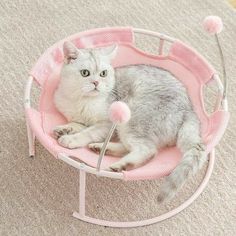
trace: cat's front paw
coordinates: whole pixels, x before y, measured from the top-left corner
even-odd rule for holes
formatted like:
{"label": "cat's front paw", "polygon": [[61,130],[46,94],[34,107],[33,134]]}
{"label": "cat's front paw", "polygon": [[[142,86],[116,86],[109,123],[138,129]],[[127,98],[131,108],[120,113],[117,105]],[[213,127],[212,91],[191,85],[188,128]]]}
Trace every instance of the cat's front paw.
{"label": "cat's front paw", "polygon": [[62,125],[56,126],[53,131],[53,134],[56,139],[57,139],[64,135],[71,134],[75,134],[80,132],[84,129],[85,129],[86,126],[80,123],[72,122],[64,125]]}
{"label": "cat's front paw", "polygon": [[79,144],[78,140],[75,135],[65,135],[61,136],[58,140],[58,143],[62,146],[66,148],[72,149],[81,147],[80,142]]}
{"label": "cat's front paw", "polygon": [[61,126],[56,126],[53,131],[53,136],[57,139],[64,135],[69,134],[73,131],[72,127],[70,127],[67,125],[59,125]]}

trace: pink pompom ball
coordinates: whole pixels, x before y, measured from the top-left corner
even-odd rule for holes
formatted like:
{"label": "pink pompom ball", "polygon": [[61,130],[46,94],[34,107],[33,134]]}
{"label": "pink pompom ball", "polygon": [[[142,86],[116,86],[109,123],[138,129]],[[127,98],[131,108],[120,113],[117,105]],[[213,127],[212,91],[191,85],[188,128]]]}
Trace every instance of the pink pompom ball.
{"label": "pink pompom ball", "polygon": [[110,120],[114,123],[125,123],[129,121],[131,114],[130,110],[126,103],[119,101],[115,102],[113,102],[110,107],[109,112],[109,116]]}
{"label": "pink pompom ball", "polygon": [[208,32],[210,34],[214,34],[219,33],[221,32],[223,28],[223,24],[221,18],[217,16],[208,16],[204,19],[203,24],[203,26],[206,32]]}

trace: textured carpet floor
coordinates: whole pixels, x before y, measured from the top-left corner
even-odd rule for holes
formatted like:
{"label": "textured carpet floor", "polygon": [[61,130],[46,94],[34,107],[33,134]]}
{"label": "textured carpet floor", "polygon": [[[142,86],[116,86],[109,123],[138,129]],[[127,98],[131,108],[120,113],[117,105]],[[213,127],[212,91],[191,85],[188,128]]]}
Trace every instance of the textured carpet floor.
{"label": "textured carpet floor", "polygon": [[[236,106],[235,102],[236,88],[236,49],[236,13],[225,1],[197,0],[164,1],[159,0],[143,1],[139,0],[123,1],[119,0],[101,1],[63,0],[59,1],[9,0],[1,0],[0,5],[0,86],[0,129],[1,133],[0,152],[0,235],[131,235],[223,235],[230,236],[236,235],[236,224],[235,220],[236,208],[235,182],[236,120]],[[194,47],[208,59],[221,72],[220,61],[214,40],[203,32],[200,23],[205,16],[210,14],[219,15],[225,23],[225,30],[221,37],[225,54],[227,59],[227,69],[230,82],[229,91],[229,100],[231,115],[229,127],[220,144],[217,148],[216,163],[212,177],[204,193],[187,209],[176,216],[163,222],[146,227],[130,229],[116,229],[97,226],[82,222],[71,217],[71,213],[74,209],[78,209],[78,198],[79,174],[76,170],[61,162],[54,159],[38,142],[36,159],[29,159],[27,152],[27,143],[25,122],[23,112],[23,90],[27,77],[28,71],[43,51],[56,41],[76,32],[97,27],[127,25],[159,31],[181,39]],[[193,192],[200,182],[205,171],[204,169],[195,177],[190,180],[172,203],[162,206],[158,205],[156,199],[158,191],[159,181],[124,182],[92,176],[88,176],[87,198],[89,203],[87,209],[89,214],[107,219],[137,219],[153,217],[175,207],[186,199]]]}

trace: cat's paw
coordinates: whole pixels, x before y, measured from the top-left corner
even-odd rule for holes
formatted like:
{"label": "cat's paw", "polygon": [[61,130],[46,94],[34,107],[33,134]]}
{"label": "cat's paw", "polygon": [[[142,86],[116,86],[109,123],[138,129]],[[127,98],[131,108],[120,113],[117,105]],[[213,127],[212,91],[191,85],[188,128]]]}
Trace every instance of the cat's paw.
{"label": "cat's paw", "polygon": [[80,123],[73,122],[63,125],[56,126],[54,130],[53,129],[53,134],[56,139],[57,139],[64,135],[71,134],[75,134],[81,132],[84,128],[85,130],[86,126]]}
{"label": "cat's paw", "polygon": [[109,171],[120,172],[123,170],[127,170],[126,169],[128,166],[129,165],[125,162],[119,161],[117,162],[116,162],[110,166],[109,167],[108,169]]}
{"label": "cat's paw", "polygon": [[[100,153],[104,144],[105,143],[92,143],[88,145],[88,148],[92,151],[98,154]],[[115,156],[115,151],[109,148],[109,145],[108,145],[105,152],[105,155],[108,155]]]}
{"label": "cat's paw", "polygon": [[56,126],[53,131],[53,136],[57,139],[64,135],[69,134],[73,131],[72,127],[71,127],[67,125],[59,125],[61,126]]}
{"label": "cat's paw", "polygon": [[[102,149],[103,143],[92,143],[88,145],[88,148],[94,152],[96,153],[100,153],[101,149]],[[106,150],[106,154],[107,152],[109,150]]]}
{"label": "cat's paw", "polygon": [[62,146],[66,148],[72,149],[77,148],[82,146],[78,143],[78,140],[75,135],[64,135],[62,136],[58,139],[58,143]]}

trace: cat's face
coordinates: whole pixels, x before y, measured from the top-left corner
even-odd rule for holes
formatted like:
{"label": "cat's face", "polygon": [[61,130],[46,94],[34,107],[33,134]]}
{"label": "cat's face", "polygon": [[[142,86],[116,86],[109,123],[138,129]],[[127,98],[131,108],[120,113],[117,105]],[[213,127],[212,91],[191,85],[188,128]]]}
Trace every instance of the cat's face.
{"label": "cat's face", "polygon": [[69,42],[65,42],[63,47],[65,59],[65,64],[62,71],[62,76],[66,81],[68,86],[74,86],[75,92],[80,93],[81,96],[106,96],[110,93],[114,86],[115,82],[114,74],[114,70],[111,64],[111,60],[115,57],[117,49],[117,45],[113,45],[108,47],[93,49],[77,49],[73,44]]}

